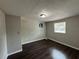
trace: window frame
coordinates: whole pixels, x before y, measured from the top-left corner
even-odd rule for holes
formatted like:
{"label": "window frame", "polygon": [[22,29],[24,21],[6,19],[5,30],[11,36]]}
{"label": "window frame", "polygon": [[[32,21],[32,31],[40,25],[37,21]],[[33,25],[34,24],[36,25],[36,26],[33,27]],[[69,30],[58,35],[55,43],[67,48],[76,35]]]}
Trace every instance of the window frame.
{"label": "window frame", "polygon": [[[66,33],[66,22],[57,22],[57,23],[54,23],[54,33]],[[60,31],[60,29],[62,29],[61,27],[65,27],[63,28],[63,31]],[[59,25],[62,25],[62,26],[59,26]],[[57,27],[59,27],[57,28]],[[63,24],[63,25],[62,24]],[[58,29],[59,28],[59,29]]]}

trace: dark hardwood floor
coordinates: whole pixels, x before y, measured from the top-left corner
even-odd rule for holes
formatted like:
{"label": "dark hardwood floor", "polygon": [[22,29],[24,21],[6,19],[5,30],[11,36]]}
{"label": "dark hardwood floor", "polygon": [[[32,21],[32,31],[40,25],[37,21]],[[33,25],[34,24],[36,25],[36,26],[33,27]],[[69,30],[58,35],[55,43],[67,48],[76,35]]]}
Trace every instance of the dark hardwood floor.
{"label": "dark hardwood floor", "polygon": [[[23,45],[23,51],[18,53],[10,56],[8,56],[8,59],[55,59],[55,57],[57,58],[59,56],[59,59],[60,59],[61,56],[61,59],[66,59],[67,58],[67,59],[79,59],[79,51],[72,48],[60,44],[55,42],[48,39],[48,40],[46,40],[44,39],[44,40],[36,41],[36,42],[32,42],[33,43],[25,44],[25,45]],[[64,58],[64,57],[62,58],[62,56],[65,56],[66,58]],[[57,52],[59,55],[57,55]],[[54,57],[54,56],[56,56]],[[54,55],[55,54],[55,55]],[[65,55],[66,55],[66,56]]]}

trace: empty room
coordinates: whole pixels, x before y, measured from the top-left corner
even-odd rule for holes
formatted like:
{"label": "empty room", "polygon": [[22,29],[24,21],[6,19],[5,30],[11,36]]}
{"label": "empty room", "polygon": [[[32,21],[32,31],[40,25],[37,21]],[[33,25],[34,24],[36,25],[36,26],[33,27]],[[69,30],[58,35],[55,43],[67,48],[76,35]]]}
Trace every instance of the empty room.
{"label": "empty room", "polygon": [[0,59],[79,59],[79,0],[0,0]]}

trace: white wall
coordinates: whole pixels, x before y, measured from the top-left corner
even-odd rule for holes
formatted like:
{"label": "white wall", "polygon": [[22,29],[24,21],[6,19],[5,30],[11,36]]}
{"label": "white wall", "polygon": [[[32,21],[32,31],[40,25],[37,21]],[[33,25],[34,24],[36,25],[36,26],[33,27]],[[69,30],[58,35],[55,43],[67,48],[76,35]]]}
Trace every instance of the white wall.
{"label": "white wall", "polygon": [[[59,42],[62,44],[66,45],[79,50],[79,15],[77,16],[75,16],[64,19],[54,21],[50,22],[47,22],[46,25],[46,30],[47,36],[50,40],[52,37],[52,40]],[[65,34],[61,33],[55,33],[54,30],[54,23],[58,23],[56,22],[66,22],[66,33]]]}
{"label": "white wall", "polygon": [[20,31],[21,27],[20,29],[21,24],[21,20],[19,16],[7,15],[6,16],[6,25],[7,37],[7,41],[8,53],[9,55],[20,51],[22,50],[21,41]]}
{"label": "white wall", "polygon": [[42,22],[37,20],[32,19],[28,19],[24,17],[21,17],[21,37],[22,35],[21,43],[24,44],[29,43],[35,41],[40,40],[44,38],[45,38],[45,24],[43,22],[44,26],[43,28],[38,27],[40,26],[38,25]]}
{"label": "white wall", "polygon": [[6,59],[7,55],[7,50],[6,37],[6,33],[5,20],[5,15],[0,9],[0,59]]}

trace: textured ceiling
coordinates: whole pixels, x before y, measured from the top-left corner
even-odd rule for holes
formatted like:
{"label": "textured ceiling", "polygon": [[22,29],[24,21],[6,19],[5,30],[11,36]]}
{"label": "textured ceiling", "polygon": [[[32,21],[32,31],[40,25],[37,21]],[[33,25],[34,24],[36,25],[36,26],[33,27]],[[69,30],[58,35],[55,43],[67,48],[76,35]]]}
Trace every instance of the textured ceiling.
{"label": "textured ceiling", "polygon": [[[26,17],[31,19],[35,19],[45,21],[50,21],[57,20],[72,16],[77,15],[79,14],[79,0],[0,0],[0,8],[4,10],[7,14],[19,16]],[[47,17],[46,18],[42,18],[38,15],[41,15],[39,14],[43,12],[47,13]]]}

